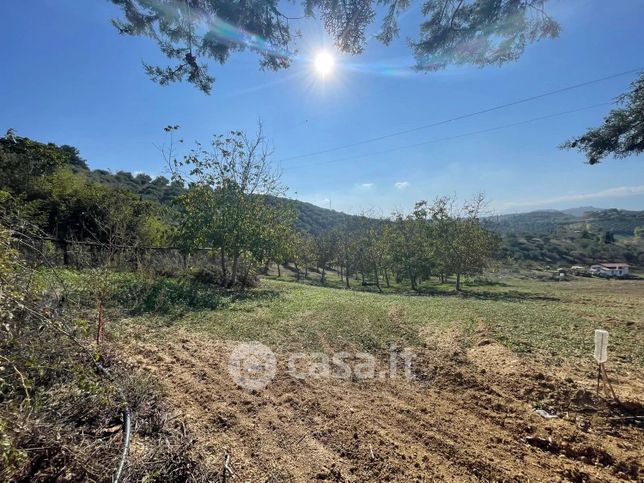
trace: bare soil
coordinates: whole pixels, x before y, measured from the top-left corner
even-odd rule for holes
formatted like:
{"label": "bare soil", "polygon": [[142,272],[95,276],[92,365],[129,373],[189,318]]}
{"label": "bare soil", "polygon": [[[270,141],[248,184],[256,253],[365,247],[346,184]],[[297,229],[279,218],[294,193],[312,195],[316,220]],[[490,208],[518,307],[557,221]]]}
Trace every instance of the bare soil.
{"label": "bare soil", "polygon": [[[414,364],[414,380],[377,378],[372,380],[296,379],[287,374],[284,354],[277,353],[279,368],[276,378],[262,391],[250,392],[235,385],[227,370],[228,357],[235,342],[214,340],[204,335],[170,328],[161,337],[151,334],[131,339],[122,347],[132,364],[156,376],[164,385],[167,399],[195,439],[195,454],[213,471],[222,472],[227,454],[237,481],[596,481],[643,481],[644,437],[639,416],[643,416],[641,375],[636,371],[615,376],[614,386],[622,403],[612,402],[595,394],[593,366],[553,365],[536,355],[517,355],[486,337],[484,329],[476,333],[474,345],[466,348],[459,333],[455,331],[418,349]],[[548,420],[534,412],[539,407],[558,416]],[[379,354],[380,367],[386,367],[388,354]],[[397,312],[391,314],[392,323],[399,319]]]}

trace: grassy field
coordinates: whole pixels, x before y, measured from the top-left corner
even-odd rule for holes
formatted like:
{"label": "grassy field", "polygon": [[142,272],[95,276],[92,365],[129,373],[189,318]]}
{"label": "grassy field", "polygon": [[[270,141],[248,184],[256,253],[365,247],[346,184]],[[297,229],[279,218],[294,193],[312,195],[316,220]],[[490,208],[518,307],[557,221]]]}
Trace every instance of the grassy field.
{"label": "grassy field", "polygon": [[407,290],[396,294],[393,289],[383,293],[328,288],[271,278],[262,280],[261,287],[227,301],[221,310],[205,310],[158,316],[147,315],[128,319],[127,324],[139,325],[176,326],[204,332],[216,339],[256,341],[285,350],[303,349],[314,350],[326,348],[377,351],[385,349],[392,340],[414,346],[420,344],[431,334],[444,330],[456,330],[463,334],[466,344],[472,344],[471,334],[485,332],[492,339],[519,353],[540,352],[554,356],[572,358],[589,358],[593,348],[593,331],[597,328],[609,329],[611,357],[620,362],[644,365],[644,282],[578,278],[571,282],[545,282],[526,279],[515,279],[466,286],[464,294],[457,294],[451,285],[427,285],[419,295]]}
{"label": "grassy field", "polygon": [[[180,305],[161,314],[148,310],[111,323],[111,335],[131,364],[163,384],[167,401],[179,414],[196,441],[195,457],[215,472],[229,456],[239,477],[245,481],[639,481],[641,472],[644,344],[644,282],[579,278],[569,282],[540,281],[523,276],[468,284],[460,295],[449,285],[426,284],[420,294],[399,286],[380,293],[373,289],[344,290],[337,279],[324,288],[315,279],[300,284],[285,275],[264,277],[260,287],[244,293],[212,292],[213,307],[195,311]],[[377,378],[366,380],[328,378],[297,379],[286,372],[286,355],[295,352],[370,352],[383,368],[391,342],[414,351],[414,379]],[[264,389],[252,391],[238,386],[229,375],[229,355],[242,341],[260,341],[271,348],[279,360],[277,374]],[[620,403],[595,393],[595,368],[592,357],[593,331],[597,328],[609,329],[609,369]],[[534,412],[540,408],[556,416],[546,420]],[[177,286],[163,285],[171,293]]]}
{"label": "grassy field", "polygon": [[[545,272],[505,272],[466,282],[460,294],[451,285],[425,281],[418,293],[402,286],[345,288],[333,272],[323,287],[317,273],[297,282],[290,271],[262,277],[259,287],[243,291],[231,291],[195,281],[189,274],[179,278],[147,276],[143,273],[59,270],[56,275],[65,284],[77,326],[90,338],[95,322],[97,294],[106,293],[107,348],[119,357],[119,368],[154,387],[156,396],[132,395],[140,408],[134,420],[144,421],[149,398],[157,403],[176,441],[191,443],[174,449],[209,475],[221,475],[223,462],[227,460],[239,481],[451,481],[610,481],[642,481],[641,449],[644,444],[642,421],[644,417],[644,281],[576,277],[569,281],[553,282]],[[262,342],[275,353],[275,372],[261,388],[250,388],[231,376],[231,357],[243,342]],[[594,329],[609,330],[609,373],[619,401],[596,391],[596,365],[592,357]],[[292,354],[303,353],[305,367],[322,353],[329,357],[340,352],[349,354],[350,376],[338,377],[336,365],[325,373],[294,376],[290,364]],[[133,462],[142,448],[153,460],[166,434],[153,441],[144,430],[133,433]],[[411,377],[391,377],[390,357],[406,348],[413,354]],[[374,371],[366,379],[355,375],[358,352],[370,352],[375,362]],[[43,271],[34,283],[44,283],[51,274]]]}

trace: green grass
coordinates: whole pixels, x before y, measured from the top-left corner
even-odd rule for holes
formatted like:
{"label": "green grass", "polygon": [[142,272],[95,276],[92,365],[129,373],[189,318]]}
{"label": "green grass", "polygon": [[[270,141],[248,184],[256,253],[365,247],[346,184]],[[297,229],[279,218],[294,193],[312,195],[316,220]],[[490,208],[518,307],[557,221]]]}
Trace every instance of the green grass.
{"label": "green grass", "polygon": [[610,331],[610,355],[622,361],[644,365],[644,283],[637,281],[613,281],[590,279],[577,279],[572,282],[546,282],[513,279],[502,282],[467,286],[464,295],[456,295],[451,286],[426,284],[422,295],[412,295],[408,290],[392,289],[383,294],[372,291],[348,290],[271,279],[263,279],[262,286],[239,297],[229,299],[220,309],[192,311],[170,315],[146,315],[129,319],[123,323],[162,327],[172,326],[199,331],[214,338],[247,341],[258,341],[282,350],[352,349],[372,351],[385,350],[392,341],[407,345],[422,344],[422,335],[443,329],[458,330],[469,343],[475,330],[484,329],[489,336],[517,352],[539,352],[562,357],[588,357],[592,350],[594,328],[605,328]]}

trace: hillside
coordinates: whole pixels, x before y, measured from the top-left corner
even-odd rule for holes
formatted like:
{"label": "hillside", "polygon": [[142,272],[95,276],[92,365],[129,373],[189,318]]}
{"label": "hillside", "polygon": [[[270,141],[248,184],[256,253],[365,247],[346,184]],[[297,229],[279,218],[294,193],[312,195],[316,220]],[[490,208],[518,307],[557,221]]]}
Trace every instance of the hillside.
{"label": "hillside", "polygon": [[[115,173],[100,169],[90,170],[84,160],[78,158],[75,163],[70,165],[75,172],[83,173],[92,181],[115,188],[125,189],[147,201],[155,201],[163,205],[170,205],[186,188],[180,183],[161,176],[154,178],[144,173],[133,174],[125,171],[119,171]],[[365,221],[365,217],[348,214],[334,210],[323,208],[310,203],[291,199],[280,198],[279,202],[285,203],[297,213],[296,228],[309,233],[315,236],[327,230]],[[278,202],[277,198],[272,197],[271,202]]]}
{"label": "hillside", "polygon": [[[501,234],[503,241],[499,255],[502,260],[537,266],[565,266],[577,264],[589,265],[603,261],[623,261],[638,267],[644,265],[644,238],[634,236],[636,227],[644,227],[644,211],[633,211],[614,209],[599,209],[591,207],[581,207],[565,210],[545,210],[491,217],[484,220],[488,228]],[[285,203],[297,213],[296,229],[318,236],[328,230],[369,223],[383,223],[383,221],[335,211],[297,200],[280,198],[271,198],[273,203]],[[135,176],[125,172],[113,174],[102,171],[92,171],[90,177],[99,182],[131,190],[143,199],[154,200],[167,205],[184,190],[183,186],[172,183],[162,176],[154,179],[142,174]]]}
{"label": "hillside", "polygon": [[580,223],[583,228],[610,231],[615,235],[630,236],[634,235],[635,228],[640,227],[644,227],[644,211],[633,211],[613,209],[607,209],[586,214],[582,219]]}
{"label": "hillside", "polygon": [[[563,210],[545,210],[514,214],[502,215],[487,218],[488,227],[503,235],[516,234],[550,235],[562,230],[611,231],[614,235],[633,236],[635,228],[644,226],[644,211],[632,211],[616,209],[601,209],[590,207],[580,207]],[[90,180],[110,186],[129,190],[144,200],[156,201],[162,204],[169,204],[186,189],[180,183],[171,181],[163,176],[153,178],[143,173],[134,175],[130,172],[120,171],[114,174],[104,170],[89,170],[84,163],[73,167],[78,171],[86,173]],[[337,228],[364,220],[362,216],[348,214],[334,210],[320,207],[310,203],[291,199],[281,199],[297,212],[297,228],[315,235],[330,229]]]}
{"label": "hillside", "polygon": [[544,234],[550,234],[555,232],[559,227],[573,223],[578,222],[579,218],[570,214],[555,210],[543,210],[524,213],[494,216],[486,219],[489,227],[502,234],[519,233]]}
{"label": "hillside", "polygon": [[[499,233],[504,240],[499,255],[501,259],[528,264],[547,265],[590,264],[602,261],[623,261],[639,266],[644,265],[644,239],[639,232],[635,237],[636,228],[644,226],[644,211],[633,211],[614,209],[601,209],[588,206],[563,210],[545,210],[488,217],[484,221],[488,228]],[[66,166],[74,172],[85,176],[88,181],[134,194],[137,198],[165,208],[159,211],[168,224],[172,225],[177,217],[173,201],[187,189],[182,183],[160,176],[155,178],[143,173],[134,174],[124,171],[113,173],[101,169],[91,170],[76,148],[64,145],[46,144],[20,137],[18,143],[3,137],[1,147],[10,153],[23,154],[28,153],[35,165],[28,167],[18,162],[18,157],[7,156],[2,186],[11,186],[14,192],[19,193],[25,191],[24,180],[35,169],[47,169],[47,162],[52,166]],[[382,223],[384,221],[340,212],[297,200],[281,198],[270,198],[271,203],[285,203],[297,213],[295,225],[298,230],[318,236],[328,230]]]}
{"label": "hillside", "polygon": [[597,211],[601,211],[602,209],[591,206],[582,206],[584,207],[568,208],[570,209],[559,210],[563,213],[579,217],[584,215],[584,214]]}
{"label": "hillside", "polygon": [[[316,236],[328,230],[354,224],[365,221],[366,217],[348,214],[334,210],[323,208],[310,203],[297,200],[280,198],[278,202],[285,203],[297,213],[296,228]],[[377,224],[378,220],[369,219]]]}
{"label": "hillside", "polygon": [[520,233],[540,235],[547,234],[552,234],[558,231],[565,230],[611,231],[614,235],[633,236],[635,228],[644,226],[644,211],[634,211],[614,209],[602,209],[581,207],[561,211],[555,210],[536,211],[524,213],[504,215],[488,218],[489,226],[502,234]]}
{"label": "hillside", "polygon": [[[596,209],[589,206],[563,210],[546,210],[490,217],[485,220],[489,229],[496,231],[502,235],[503,242],[499,255],[500,259],[531,265],[544,266],[555,266],[581,264],[588,265],[606,260],[627,262],[635,266],[644,266],[644,238],[634,236],[635,228],[644,226],[644,211],[633,211],[614,209]],[[183,186],[164,177],[153,178],[144,174],[133,175],[128,172],[120,171],[114,174],[102,170],[86,171],[90,179],[99,183],[131,191],[144,200],[155,201],[171,207],[173,200],[185,190]],[[382,223],[382,220],[371,219],[324,208],[298,200],[279,198],[272,198],[273,203],[285,203],[297,213],[295,225],[298,230],[318,236],[328,230],[367,223]]]}

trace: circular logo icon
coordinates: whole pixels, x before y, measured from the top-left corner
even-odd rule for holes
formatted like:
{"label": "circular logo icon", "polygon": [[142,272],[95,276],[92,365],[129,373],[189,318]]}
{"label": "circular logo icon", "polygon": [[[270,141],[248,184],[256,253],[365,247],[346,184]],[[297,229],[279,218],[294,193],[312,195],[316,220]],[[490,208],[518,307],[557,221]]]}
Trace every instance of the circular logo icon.
{"label": "circular logo icon", "polygon": [[241,387],[248,390],[259,390],[265,388],[275,376],[277,371],[277,360],[270,348],[258,342],[238,344],[231,353],[229,358],[228,369],[230,375],[236,384]]}

